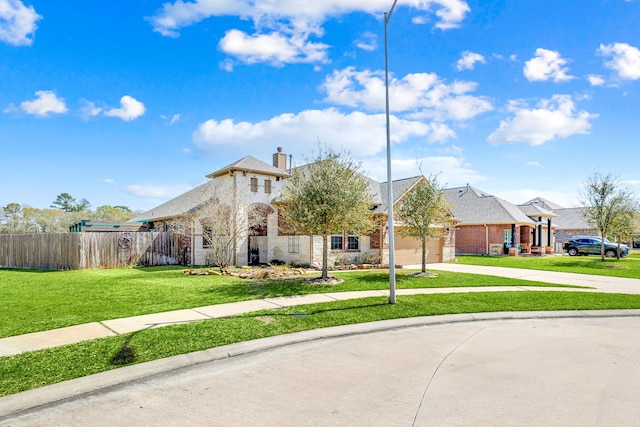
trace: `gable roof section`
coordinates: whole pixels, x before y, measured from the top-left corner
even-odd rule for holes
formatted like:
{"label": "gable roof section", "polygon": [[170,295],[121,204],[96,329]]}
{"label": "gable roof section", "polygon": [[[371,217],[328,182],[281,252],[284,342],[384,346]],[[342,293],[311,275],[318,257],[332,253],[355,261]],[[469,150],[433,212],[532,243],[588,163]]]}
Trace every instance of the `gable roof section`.
{"label": "gable roof section", "polygon": [[524,203],[523,205],[527,205],[532,204],[539,206],[542,208],[552,211],[554,211],[557,209],[564,209],[564,207],[557,204],[541,197],[537,197]]}
{"label": "gable roof section", "polygon": [[544,208],[540,205],[536,204],[526,204],[517,206],[529,217],[536,218],[542,217],[543,218],[553,218],[558,216],[558,215],[549,210]]}
{"label": "gable roof section", "polygon": [[211,180],[162,204],[148,211],[143,213],[128,221],[129,222],[144,222],[155,221],[172,218],[182,215],[195,209],[206,202],[215,195],[219,181],[215,180]]}
{"label": "gable roof section", "polygon": [[554,210],[554,211],[558,216],[556,223],[561,230],[578,230],[593,229],[593,227],[588,224],[584,217],[585,208],[581,207],[576,208],[565,208]]}
{"label": "gable roof section", "polygon": [[[422,179],[424,179],[422,175],[393,181],[392,182],[393,202],[394,204],[408,191]],[[388,187],[387,182],[378,183],[378,189],[380,196],[380,205],[375,209],[374,213],[387,213],[388,209]]]}
{"label": "gable roof section", "polygon": [[287,177],[291,175],[283,170],[268,164],[251,156],[245,156],[243,158],[212,173],[206,176],[209,178],[215,178],[224,175],[228,173],[237,171],[242,172],[259,173],[279,177]]}
{"label": "gable roof section", "polygon": [[452,208],[453,217],[460,221],[458,225],[501,224],[532,225],[536,223],[530,218],[517,206],[504,200],[467,185],[467,186],[448,189],[443,190],[445,197],[450,204]]}

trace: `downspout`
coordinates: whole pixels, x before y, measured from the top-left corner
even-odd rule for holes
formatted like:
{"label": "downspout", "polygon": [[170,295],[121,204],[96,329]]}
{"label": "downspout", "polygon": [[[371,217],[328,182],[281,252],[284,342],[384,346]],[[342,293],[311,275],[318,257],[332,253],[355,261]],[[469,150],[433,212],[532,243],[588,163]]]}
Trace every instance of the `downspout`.
{"label": "downspout", "polygon": [[190,265],[193,266],[195,265],[195,219],[191,224],[191,234],[190,232],[191,238],[191,260]]}
{"label": "downspout", "polygon": [[237,217],[238,213],[237,198],[237,173],[233,173],[233,204],[234,208],[233,209],[232,214],[234,218],[233,225],[233,265],[238,267],[237,252]]}
{"label": "downspout", "polygon": [[486,224],[484,224],[485,230],[485,235],[486,251],[486,255],[488,255],[490,254],[489,247],[489,238],[488,225]]}

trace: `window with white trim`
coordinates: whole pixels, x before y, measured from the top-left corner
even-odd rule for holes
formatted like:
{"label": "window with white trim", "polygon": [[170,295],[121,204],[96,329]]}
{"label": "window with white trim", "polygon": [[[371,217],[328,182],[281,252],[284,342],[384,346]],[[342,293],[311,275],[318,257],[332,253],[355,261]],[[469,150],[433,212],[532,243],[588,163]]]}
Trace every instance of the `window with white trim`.
{"label": "window with white trim", "polygon": [[333,235],[331,236],[330,237],[330,248],[332,251],[335,250],[343,250],[343,235]]}
{"label": "window with white trim", "polygon": [[[347,250],[348,251],[356,251],[360,250],[359,243],[359,235],[343,233],[342,235],[334,235],[330,236],[330,250],[335,251]],[[346,242],[346,248],[345,245],[345,240]]]}

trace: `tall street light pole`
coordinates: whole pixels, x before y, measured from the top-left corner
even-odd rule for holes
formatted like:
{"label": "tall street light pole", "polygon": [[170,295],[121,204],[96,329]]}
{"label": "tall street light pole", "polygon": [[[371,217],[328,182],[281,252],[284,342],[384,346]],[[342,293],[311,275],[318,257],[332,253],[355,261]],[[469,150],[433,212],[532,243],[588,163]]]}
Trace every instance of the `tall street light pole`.
{"label": "tall street light pole", "polygon": [[398,0],[394,0],[391,8],[389,12],[384,14],[384,29],[385,61],[385,79],[386,101],[386,127],[387,161],[388,222],[389,256],[390,293],[389,298],[389,304],[396,304],[396,285],[395,262],[394,222],[393,215],[393,195],[392,186],[391,163],[390,119],[389,110],[389,94],[388,61],[388,46],[387,27],[395,7]]}

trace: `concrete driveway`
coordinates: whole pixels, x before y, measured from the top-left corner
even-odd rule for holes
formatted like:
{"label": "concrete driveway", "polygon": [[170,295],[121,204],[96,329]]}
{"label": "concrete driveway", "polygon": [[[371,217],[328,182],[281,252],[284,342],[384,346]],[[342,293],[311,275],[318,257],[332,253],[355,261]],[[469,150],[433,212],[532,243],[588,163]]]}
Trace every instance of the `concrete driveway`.
{"label": "concrete driveway", "polygon": [[571,426],[640,425],[640,310],[603,312],[521,313],[441,316],[390,321],[313,331],[239,344],[124,368],[0,399],[0,426],[77,426],[150,425],[265,426],[414,426],[472,425],[479,426]]}

